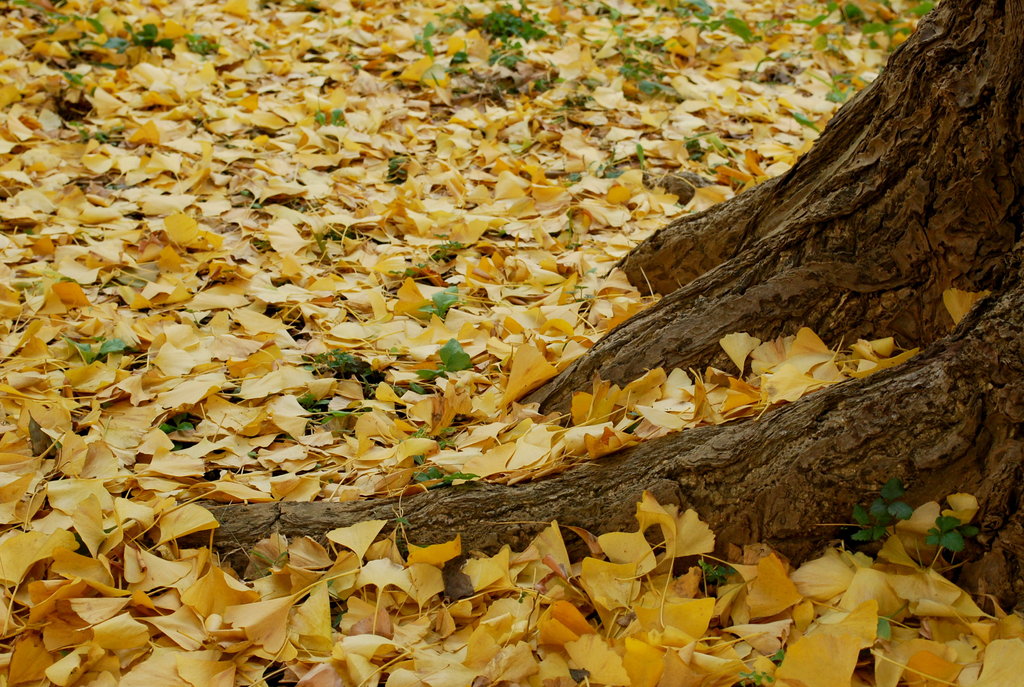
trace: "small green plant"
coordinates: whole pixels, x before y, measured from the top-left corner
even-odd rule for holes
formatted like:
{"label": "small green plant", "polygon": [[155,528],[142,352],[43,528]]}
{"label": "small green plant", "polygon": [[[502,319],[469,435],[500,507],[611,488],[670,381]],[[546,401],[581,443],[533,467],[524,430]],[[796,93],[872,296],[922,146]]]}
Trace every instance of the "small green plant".
{"label": "small green plant", "polygon": [[350,353],[336,349],[327,352],[306,357],[306,369],[321,377],[334,377],[340,379],[355,377],[362,383],[364,390],[368,391],[384,380],[385,376],[382,372],[377,371],[366,361]]}
{"label": "small green plant", "polygon": [[965,538],[974,537],[979,533],[979,527],[963,523],[955,516],[940,516],[935,519],[935,527],[929,529],[925,540],[927,544],[954,552],[962,552],[965,546]]}
{"label": "small green plant", "polygon": [[434,315],[443,320],[447,315],[450,308],[459,303],[460,300],[457,286],[452,286],[434,294],[431,298],[431,303],[420,307],[419,311],[430,315]]}
{"label": "small green plant", "polygon": [[707,15],[698,15],[700,18],[692,23],[704,30],[713,31],[724,28],[742,39],[745,43],[752,43],[761,40],[762,36],[756,34],[744,20],[736,16],[732,10],[728,10],[720,19],[712,19]]}
{"label": "small green plant", "polygon": [[319,109],[314,116],[315,122],[321,126],[329,125],[334,126],[342,126],[346,124],[344,116],[344,110],[337,108],[327,112]]}
{"label": "small green plant", "polygon": [[394,156],[388,159],[388,171],[385,180],[386,183],[395,184],[400,184],[405,182],[409,176],[406,167],[410,159],[405,156]]}
{"label": "small green plant", "polygon": [[523,2],[521,12],[517,13],[511,5],[505,4],[484,17],[481,27],[487,34],[499,39],[519,38],[525,40],[533,40],[546,37],[546,31],[539,26],[540,18],[536,12],[528,10]]}
{"label": "small green plant", "polygon": [[431,38],[437,31],[437,27],[432,22],[428,22],[421,33],[416,35],[414,39],[415,44],[420,46],[428,57],[434,57],[434,47]]}
{"label": "small green plant", "polygon": [[447,262],[460,250],[466,247],[464,243],[457,241],[445,241],[437,246],[434,251],[430,256],[430,259],[435,262]]}
{"label": "small green plant", "polygon": [[107,340],[101,339],[97,342],[100,345],[92,344],[75,341],[65,335],[64,339],[79,355],[85,364],[90,364],[95,361],[105,359],[110,353],[120,353],[133,348],[121,339],[117,338]]}
{"label": "small green plant", "polygon": [[[711,6],[704,0],[680,0],[670,7],[677,16],[685,17],[688,16],[695,16],[703,18],[707,18],[713,11]],[[668,4],[663,7],[669,8]]]}
{"label": "small green plant", "polygon": [[488,64],[501,66],[510,69],[514,68],[517,63],[525,61],[526,58],[523,52],[522,44],[517,41],[512,42],[505,42],[488,57]]}
{"label": "small green plant", "polygon": [[757,671],[751,671],[749,672],[740,672],[739,676],[741,680],[740,684],[743,685],[759,685],[758,686],[769,685],[775,682],[775,677],[765,672]]}
{"label": "small green plant", "polygon": [[84,82],[83,75],[67,71],[62,71],[61,73],[68,82],[70,84],[79,88],[84,87],[85,83]]}
{"label": "small green plant", "polygon": [[657,93],[674,94],[677,92],[670,86],[661,83],[660,79],[664,76],[650,60],[642,60],[635,57],[625,57],[623,64],[619,70],[620,74],[636,84],[637,89],[647,95],[653,95]]}
{"label": "small green plant", "polygon": [[217,42],[201,34],[186,34],[185,38],[188,50],[199,55],[206,56],[217,52],[220,47]]}
{"label": "small green plant", "polygon": [[194,430],[196,423],[201,419],[186,413],[178,413],[159,425],[159,429],[168,434],[176,432],[185,432]]}
{"label": "small green plant", "polygon": [[253,550],[250,555],[250,559],[256,569],[257,576],[262,577],[270,574],[271,570],[282,568],[287,562],[289,555],[287,551],[280,552],[274,559],[258,550]]}
{"label": "small green plant", "polygon": [[820,134],[820,130],[814,122],[802,113],[796,110],[791,110],[790,113],[795,120],[802,125],[810,128]]}
{"label": "small green plant", "polygon": [[852,75],[848,74],[839,74],[831,77],[831,81],[825,79],[812,72],[808,71],[807,75],[821,82],[829,87],[829,93],[825,95],[827,100],[834,103],[841,103],[846,101],[850,94],[854,89],[851,83],[852,79]]}
{"label": "small green plant", "polygon": [[735,574],[736,570],[728,566],[715,563],[710,563],[703,559],[697,561],[703,575],[705,583],[710,586],[718,586],[726,582],[729,575]]}
{"label": "small green plant", "polygon": [[[317,402],[314,398],[314,402],[307,408],[311,414],[311,421],[320,425],[325,425],[333,420],[345,420],[373,410],[368,407],[361,407],[349,410],[327,410],[330,399],[321,399]],[[348,433],[352,430],[344,425],[341,425],[332,427],[333,431],[344,433]],[[302,398],[311,394],[305,394],[298,399],[301,405]]]}
{"label": "small green plant", "polygon": [[450,440],[449,437],[457,431],[457,429],[453,427],[444,427],[438,431],[436,439],[439,449],[444,450],[455,446],[455,442]]}
{"label": "small green plant", "polygon": [[157,26],[151,23],[144,24],[140,30],[136,31],[129,22],[125,21],[123,25],[128,35],[127,39],[116,36],[109,37],[102,47],[114,50],[121,55],[130,47],[138,47],[149,49],[160,47],[169,50],[173,49],[173,40],[169,38],[160,38]]}
{"label": "small green plant", "polygon": [[325,411],[329,399],[318,399],[312,392],[307,392],[296,398],[296,400],[305,410],[313,412]]}
{"label": "small green plant", "polygon": [[853,517],[861,528],[851,536],[853,540],[865,542],[877,541],[893,528],[897,521],[909,519],[913,513],[913,509],[907,504],[899,499],[905,494],[905,488],[900,479],[892,478],[882,488],[879,497],[866,509],[861,505],[854,506]]}
{"label": "small green plant", "polygon": [[72,121],[67,123],[78,132],[79,140],[84,143],[89,141],[94,140],[100,143],[108,143],[121,140],[123,139],[123,131],[125,127],[121,125],[114,126],[107,130],[96,129],[91,131],[87,129],[83,123],[78,121]]}
{"label": "small green plant", "polygon": [[471,358],[462,348],[456,339],[451,339],[438,350],[441,363],[436,369],[416,370],[417,375],[428,382],[440,377],[445,376],[449,373],[469,369],[472,365]]}
{"label": "small green plant", "polygon": [[448,474],[444,473],[441,469],[436,466],[430,466],[422,471],[414,473],[412,477],[413,481],[417,483],[432,482],[439,480],[436,484],[429,485],[428,488],[434,488],[451,486],[455,481],[460,480],[470,481],[479,478],[477,474],[458,472]]}
{"label": "small green plant", "polygon": [[541,26],[542,21],[538,13],[528,8],[525,2],[521,2],[519,11],[508,4],[502,5],[479,20],[474,19],[468,11],[461,13],[457,12],[451,16],[462,21],[468,27],[480,28],[484,33],[500,42],[488,58],[488,63],[511,69],[518,63],[526,60],[521,41],[530,41],[546,37],[547,33]]}

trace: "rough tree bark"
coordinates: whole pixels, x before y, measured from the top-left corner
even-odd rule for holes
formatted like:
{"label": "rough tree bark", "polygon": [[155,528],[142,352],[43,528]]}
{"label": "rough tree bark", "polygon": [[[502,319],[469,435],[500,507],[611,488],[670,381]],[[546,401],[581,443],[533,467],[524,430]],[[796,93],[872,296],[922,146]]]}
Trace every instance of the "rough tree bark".
{"label": "rough tree bark", "polygon": [[[633,283],[666,295],[659,303],[611,332],[583,358],[530,398],[547,410],[565,409],[573,391],[589,387],[594,375],[623,384],[649,369],[727,364],[717,342],[725,334],[741,330],[766,339],[808,326],[835,342],[890,335],[926,350],[906,364],[868,378],[831,387],[754,421],[687,431],[656,440],[548,480],[512,487],[489,485],[433,492],[405,499],[336,504],[276,504],[212,507],[221,523],[214,542],[223,552],[244,551],[273,529],[287,535],[314,534],[364,519],[405,516],[412,541],[434,543],[460,532],[471,547],[490,551],[506,543],[522,545],[551,519],[597,531],[631,527],[634,503],[642,490],[699,512],[726,543],[767,541],[798,560],[811,554],[836,532],[818,523],[846,521],[854,504],[868,502],[887,479],[895,476],[912,485],[907,499],[919,502],[966,490],[980,497],[982,530],[974,552],[981,560],[963,572],[974,589],[1016,604],[1024,600],[1024,541],[1022,433],[1024,418],[1024,244],[1021,237],[1024,220],[1024,0],[945,0],[891,58],[882,76],[838,113],[812,150],[788,173],[709,210],[666,226],[622,261]],[[955,330],[943,308],[941,294],[948,287],[992,291]]]}

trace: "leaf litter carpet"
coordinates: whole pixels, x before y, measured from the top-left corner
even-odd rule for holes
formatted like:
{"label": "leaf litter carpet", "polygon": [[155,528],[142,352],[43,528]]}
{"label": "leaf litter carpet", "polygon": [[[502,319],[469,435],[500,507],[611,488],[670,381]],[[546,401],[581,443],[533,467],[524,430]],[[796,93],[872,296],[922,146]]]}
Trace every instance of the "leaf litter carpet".
{"label": "leaf litter carpet", "polygon": [[[1016,615],[988,614],[937,572],[950,557],[927,542],[928,529],[940,514],[969,522],[976,505],[968,494],[921,506],[894,530],[876,559],[837,548],[795,570],[766,548],[737,551],[728,565],[711,558],[715,538],[691,510],[681,514],[646,497],[637,506],[639,531],[584,537],[592,556],[572,561],[554,524],[525,551],[462,558],[460,541],[420,549],[375,521],[333,531],[324,540],[271,538],[252,551],[252,579],[240,580],[205,549],[178,548],[176,538],[217,527],[198,499],[231,502],[347,500],[452,487],[477,479],[509,483],[538,478],[668,432],[750,417],[831,384],[889,367],[912,355],[887,338],[833,349],[795,322],[792,336],[764,342],[738,332],[722,340],[731,370],[653,370],[622,388],[600,381],[574,397],[569,417],[549,417],[518,400],[565,368],[610,329],[648,304],[614,266],[634,245],[671,219],[708,207],[789,168],[842,103],[877,76],[889,50],[905,39],[929,3],[610,2],[452,3],[247,2],[15,2],[0,2],[0,460],[1,677],[8,685],[432,685],[1012,685],[1024,669],[1024,626]],[[961,316],[975,295],[949,294],[950,315]]]}

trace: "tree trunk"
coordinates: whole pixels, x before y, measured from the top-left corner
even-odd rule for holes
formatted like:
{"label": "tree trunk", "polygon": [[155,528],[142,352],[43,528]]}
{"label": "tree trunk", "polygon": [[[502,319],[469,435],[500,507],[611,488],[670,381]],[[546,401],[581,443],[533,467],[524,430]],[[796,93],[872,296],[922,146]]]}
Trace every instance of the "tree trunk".
{"label": "tree trunk", "polygon": [[[1024,420],[1024,245],[1020,244],[1024,210],[1024,0],[945,0],[891,58],[882,76],[838,113],[815,146],[790,172],[707,211],[672,223],[636,249],[621,264],[635,284],[666,295],[658,304],[617,328],[559,377],[529,397],[547,410],[565,410],[574,390],[590,387],[593,375],[622,384],[655,367],[698,367],[727,363],[717,341],[728,332],[745,331],[766,340],[808,326],[834,342],[894,335],[902,345],[927,348],[904,366],[826,389],[756,420],[686,431],[649,442],[551,479],[513,487],[486,485],[435,491],[403,500],[213,507],[222,524],[214,543],[223,550],[245,550],[273,529],[287,535],[314,534],[364,519],[404,517],[412,542],[441,542],[459,531],[471,548],[494,549],[504,544],[522,545],[551,519],[597,531],[631,528],[635,501],[645,488],[663,501],[697,509],[725,543],[767,541],[797,560],[811,554],[836,531],[818,524],[848,521],[854,504],[870,502],[884,481],[897,476],[912,486],[905,500],[914,504],[958,491],[974,492],[981,502],[978,563],[964,570],[975,589],[1014,603],[1024,599],[1024,533],[1021,425]],[[942,292],[950,287],[992,291],[955,330],[942,305]]]}
{"label": "tree trunk", "polygon": [[547,410],[566,410],[572,391],[589,387],[594,374],[622,385],[654,367],[684,368],[728,363],[717,342],[726,334],[743,330],[766,341],[805,325],[837,342],[894,335],[905,347],[927,345],[947,333],[952,325],[943,308],[941,293],[951,286],[970,291],[998,288],[1005,256],[1020,232],[1024,85],[1024,20],[1021,0],[977,2],[949,1],[923,20],[914,36],[893,55],[882,76],[837,114],[814,147],[788,173],[705,212],[677,221],[655,234],[622,261],[632,283],[668,296],[612,332],[554,383],[530,396]]}

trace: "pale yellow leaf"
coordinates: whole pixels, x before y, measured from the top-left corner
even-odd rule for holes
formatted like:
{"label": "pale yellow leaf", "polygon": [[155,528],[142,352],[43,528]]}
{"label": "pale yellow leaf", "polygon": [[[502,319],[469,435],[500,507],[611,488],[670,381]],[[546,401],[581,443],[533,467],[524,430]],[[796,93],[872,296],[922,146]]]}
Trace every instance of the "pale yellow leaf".
{"label": "pale yellow leaf", "polygon": [[368,520],[349,526],[336,528],[326,533],[326,537],[330,540],[353,551],[360,559],[364,556],[367,550],[387,523],[385,520]]}
{"label": "pale yellow leaf", "polygon": [[959,289],[951,288],[943,291],[943,303],[947,311],[955,324],[958,324],[972,308],[977,301],[989,295],[990,291],[972,292],[964,291]]}

